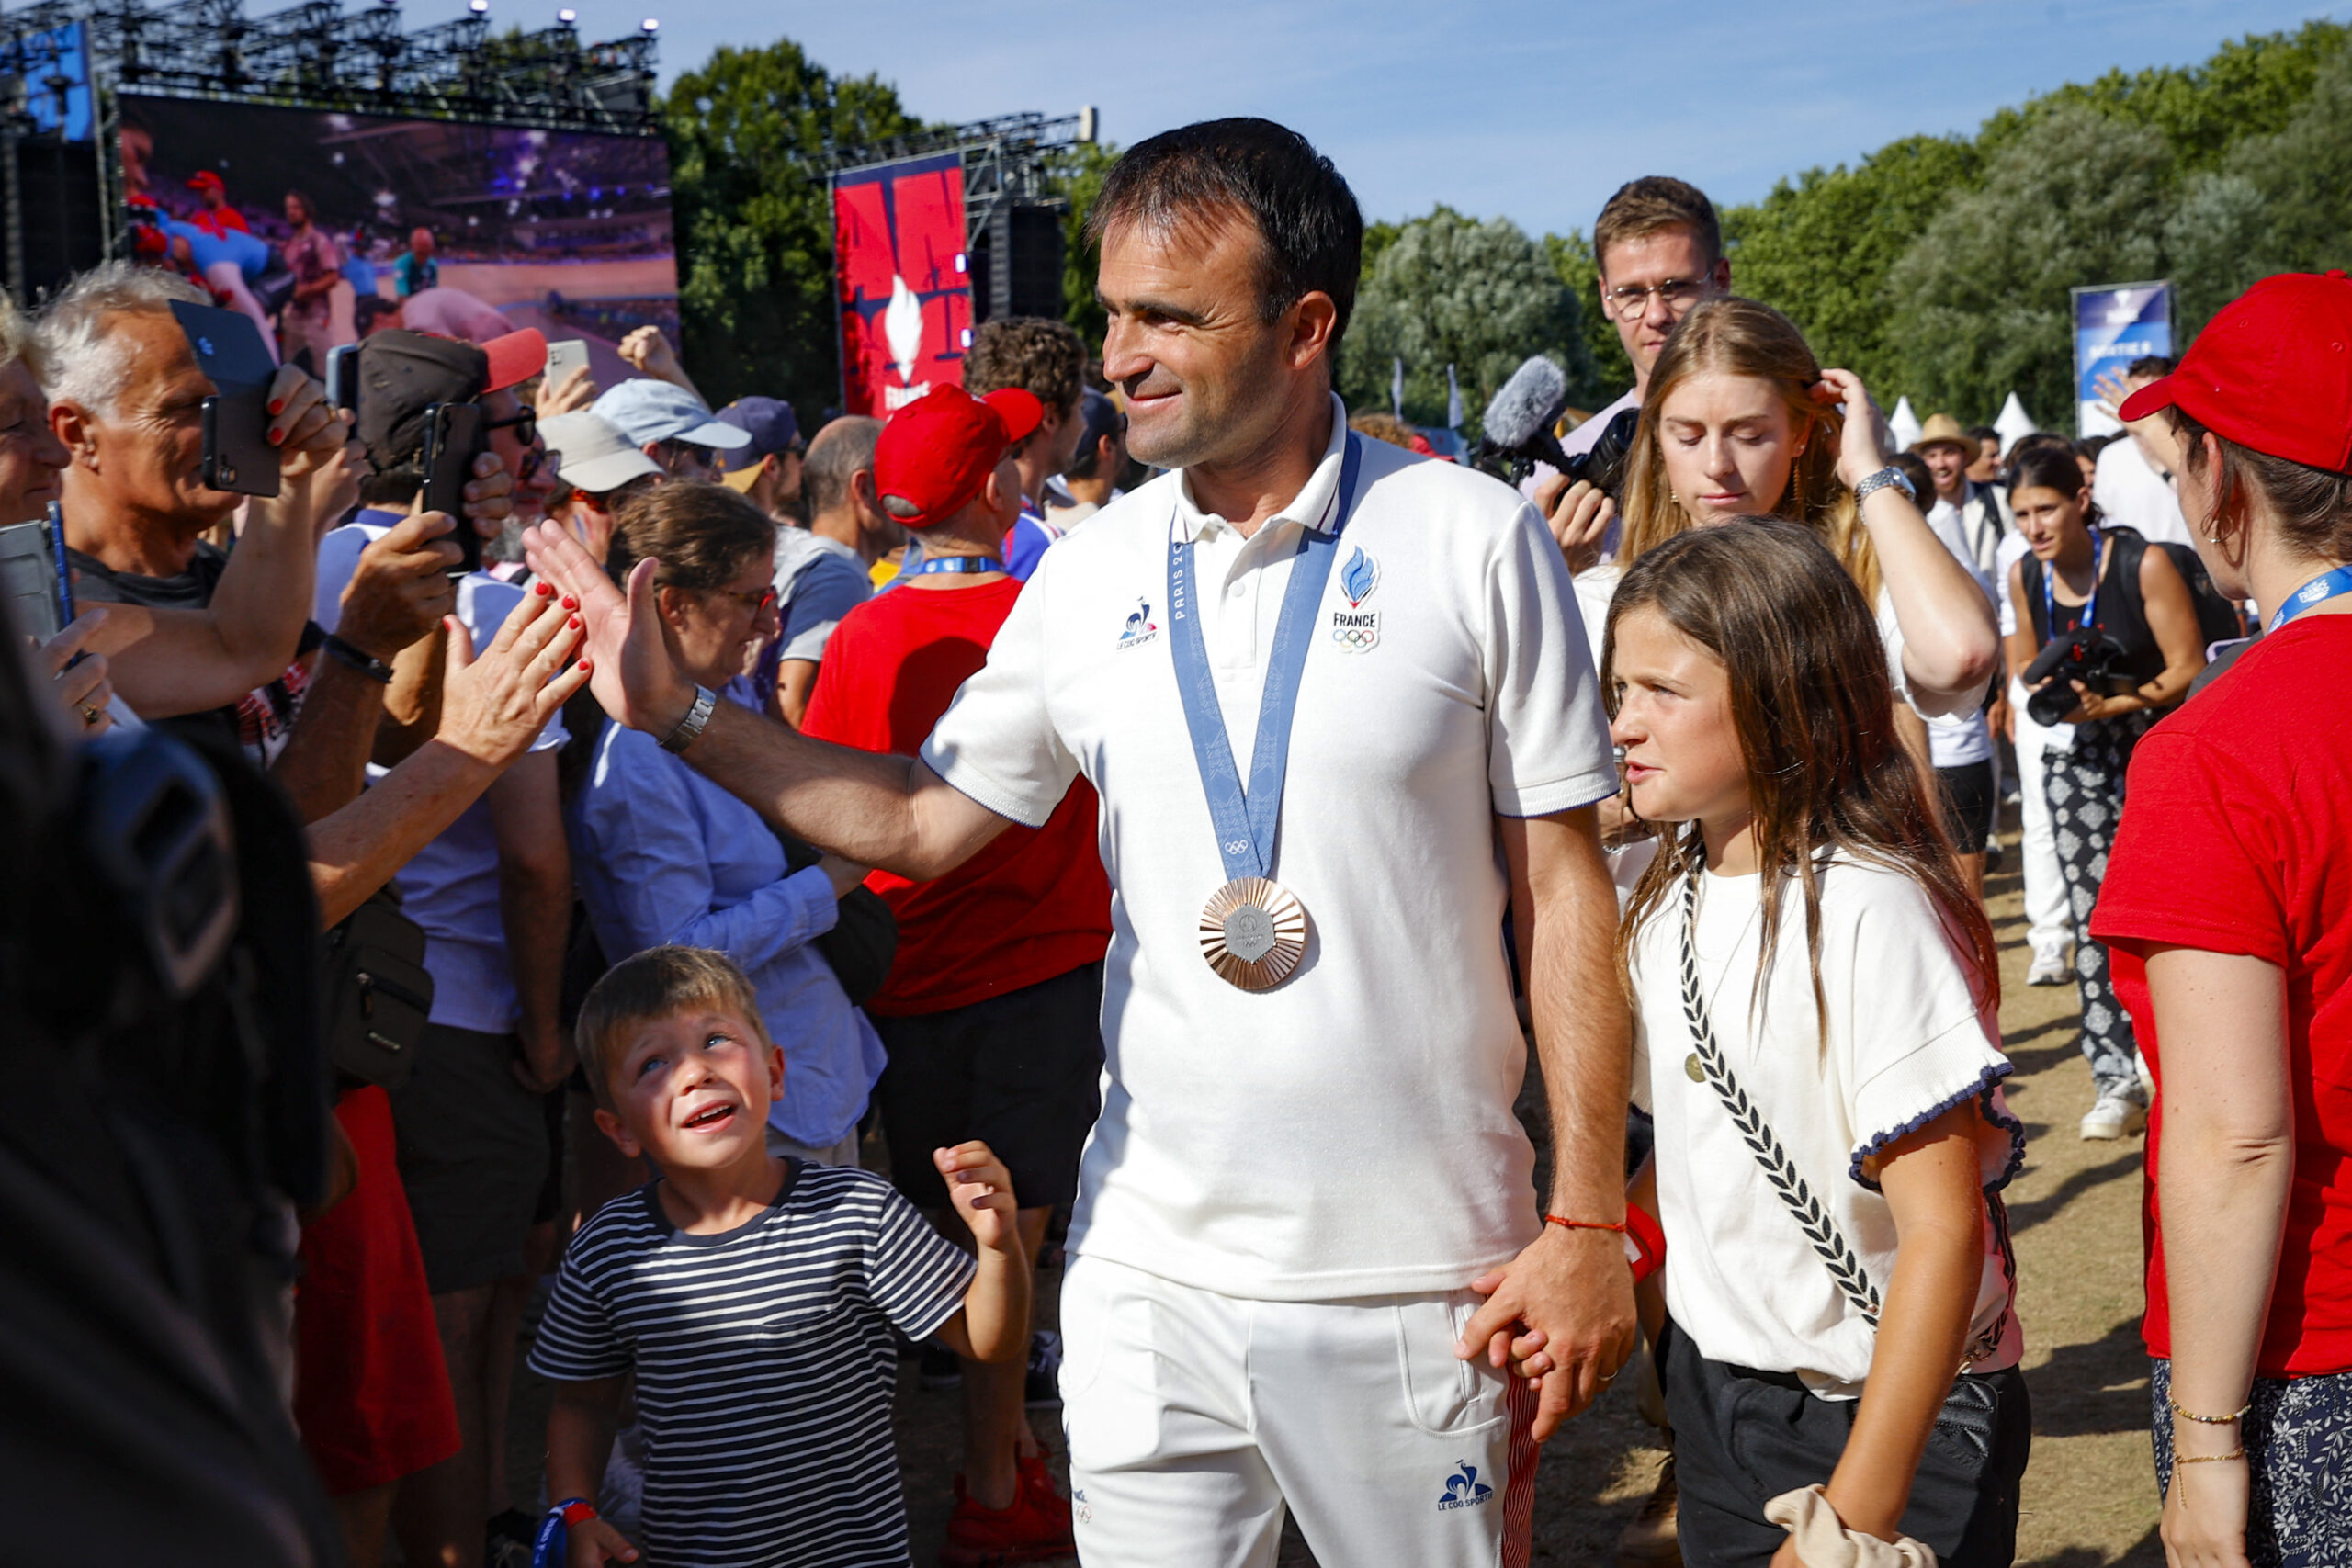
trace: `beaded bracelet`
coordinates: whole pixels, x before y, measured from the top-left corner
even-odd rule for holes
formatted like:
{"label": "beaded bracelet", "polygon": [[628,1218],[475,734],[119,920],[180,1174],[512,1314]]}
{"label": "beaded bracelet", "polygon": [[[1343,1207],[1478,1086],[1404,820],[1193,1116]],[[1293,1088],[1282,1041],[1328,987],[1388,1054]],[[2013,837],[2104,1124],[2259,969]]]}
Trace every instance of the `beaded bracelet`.
{"label": "beaded bracelet", "polygon": [[2211,1455],[2188,1456],[2176,1456],[2175,1462],[2177,1466],[2204,1462],[2217,1462],[2245,1459],[2247,1455],[2242,1447],[2225,1453]]}
{"label": "beaded bracelet", "polygon": [[2231,1415],[2223,1416],[2202,1415],[2190,1411],[2168,1395],[2167,1402],[2174,1415],[2199,1424],[2218,1425],[2236,1423],[2251,1413],[2252,1405],[2248,1404]]}

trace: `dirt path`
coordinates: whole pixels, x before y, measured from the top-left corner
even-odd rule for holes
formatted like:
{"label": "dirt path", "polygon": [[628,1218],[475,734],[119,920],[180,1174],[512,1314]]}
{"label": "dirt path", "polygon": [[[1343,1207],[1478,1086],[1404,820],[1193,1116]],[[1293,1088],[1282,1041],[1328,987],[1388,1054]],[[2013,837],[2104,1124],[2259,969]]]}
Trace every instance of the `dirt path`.
{"label": "dirt path", "polygon": [[[2074,1127],[2091,1099],[2089,1074],[2075,1047],[2073,987],[2028,987],[2019,879],[2014,872],[1991,879],[1987,894],[2003,953],[2003,1032],[2017,1069],[2008,1098],[2031,1136],[2027,1168],[2008,1193],[2018,1260],[2036,1438],[2025,1494],[2018,1562],[2035,1568],[2161,1568],[2156,1498],[2149,1453],[2147,1365],[2136,1334],[2142,1307],[2140,1227],[2141,1142],[2083,1144]],[[1626,1391],[1617,1390],[1547,1445],[1538,1478],[1534,1559],[1541,1563],[1609,1568],[1614,1537],[1647,1494],[1664,1455]],[[912,1362],[902,1363],[897,1428],[918,1568],[934,1563],[952,1501],[951,1478],[960,1463],[960,1393],[920,1389]],[[516,1491],[536,1487],[536,1434],[517,1431]],[[1283,1568],[1307,1568],[1316,1562],[1293,1529],[1282,1556]],[[518,1389],[521,1424],[544,1409],[543,1393]],[[1060,1438],[1055,1412],[1035,1417],[1058,1461]],[[1047,1324],[1059,1276],[1051,1270],[1039,1282]],[[2015,864],[2015,818],[2005,836]]]}

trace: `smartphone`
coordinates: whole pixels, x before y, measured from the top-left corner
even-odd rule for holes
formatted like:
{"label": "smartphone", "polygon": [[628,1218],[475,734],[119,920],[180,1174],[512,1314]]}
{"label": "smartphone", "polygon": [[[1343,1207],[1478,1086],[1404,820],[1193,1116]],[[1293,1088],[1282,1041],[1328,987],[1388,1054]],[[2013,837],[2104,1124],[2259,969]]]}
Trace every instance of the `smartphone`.
{"label": "smartphone", "polygon": [[482,409],[477,403],[436,403],[426,408],[423,462],[425,477],[423,509],[446,513],[455,523],[454,539],[461,551],[461,561],[449,574],[459,577],[481,569],[481,539],[463,512],[464,488],[470,479],[474,457],[487,448]]}
{"label": "smartphone", "polygon": [[239,312],[173,300],[170,307],[196,354],[198,364],[218,390],[202,403],[202,482],[210,489],[272,498],[280,492],[281,453],[266,440],[270,419],[266,402],[277,367],[254,321]]}
{"label": "smartphone", "polygon": [[44,642],[62,628],[57,592],[58,572],[48,523],[36,521],[0,527],[0,596],[6,600],[15,631]]}
{"label": "smartphone", "polygon": [[356,415],[359,389],[358,378],[358,344],[348,344],[330,349],[325,368],[325,389],[328,400],[336,408]]}
{"label": "smartphone", "polygon": [[560,386],[575,367],[585,367],[589,362],[588,346],[583,339],[552,341],[548,345],[543,382],[549,387]]}

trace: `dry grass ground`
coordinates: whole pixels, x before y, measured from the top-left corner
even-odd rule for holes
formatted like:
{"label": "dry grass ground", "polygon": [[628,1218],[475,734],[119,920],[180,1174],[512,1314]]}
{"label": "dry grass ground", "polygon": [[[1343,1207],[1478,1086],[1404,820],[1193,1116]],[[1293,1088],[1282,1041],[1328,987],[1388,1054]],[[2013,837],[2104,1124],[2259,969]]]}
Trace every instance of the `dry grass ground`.
{"label": "dry grass ground", "polygon": [[[2008,1095],[2031,1136],[2028,1167],[2008,1194],[2019,1260],[2036,1439],[2026,1484],[2018,1562],[2037,1568],[2162,1568],[2149,1449],[2147,1366],[2136,1334],[2141,1310],[2141,1142],[2083,1144],[2074,1129],[2091,1095],[2088,1073],[2075,1047],[2073,987],[2028,987],[2019,880],[2014,871],[1991,880],[1987,895],[2003,951],[2003,1033],[2017,1067]],[[1534,1519],[1536,1562],[1566,1567],[1611,1564],[1614,1537],[1647,1494],[1663,1456],[1656,1432],[1638,1418],[1631,1392],[1620,1389],[1555,1438],[1543,1455]],[[934,1562],[951,1503],[951,1479],[960,1461],[960,1393],[921,1390],[910,1361],[902,1364],[897,1427],[917,1565]],[[535,1488],[537,1440],[528,1425],[544,1412],[544,1393],[525,1388],[517,1404],[516,1491]],[[1281,1560],[1285,1568],[1303,1568],[1316,1561],[1293,1529]],[[1049,1411],[1037,1417],[1058,1461],[1058,1427]],[[1057,1274],[1039,1281],[1048,1314]],[[2007,838],[2015,864],[2014,818]]]}

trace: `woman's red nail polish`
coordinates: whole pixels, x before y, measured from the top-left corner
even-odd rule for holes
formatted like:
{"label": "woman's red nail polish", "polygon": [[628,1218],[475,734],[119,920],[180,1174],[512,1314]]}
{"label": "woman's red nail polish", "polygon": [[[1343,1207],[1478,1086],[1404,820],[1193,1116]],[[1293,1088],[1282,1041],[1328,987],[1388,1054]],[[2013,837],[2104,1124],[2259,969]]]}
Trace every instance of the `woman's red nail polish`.
{"label": "woman's red nail polish", "polygon": [[275,399],[270,400],[267,406],[267,412],[274,415],[283,412],[284,406],[284,399]]}
{"label": "woman's red nail polish", "polygon": [[552,597],[554,591],[551,586],[543,580],[534,584],[536,593],[541,597]]}
{"label": "woman's red nail polish", "polygon": [[581,619],[576,614],[569,617],[568,624],[571,628],[579,629],[582,624]]}
{"label": "woman's red nail polish", "polygon": [[576,610],[579,606],[578,599],[567,592],[563,597],[563,607],[568,610]]}
{"label": "woman's red nail polish", "polygon": [[267,439],[270,443],[275,444],[281,442],[283,438],[283,431],[274,427],[267,432]]}

